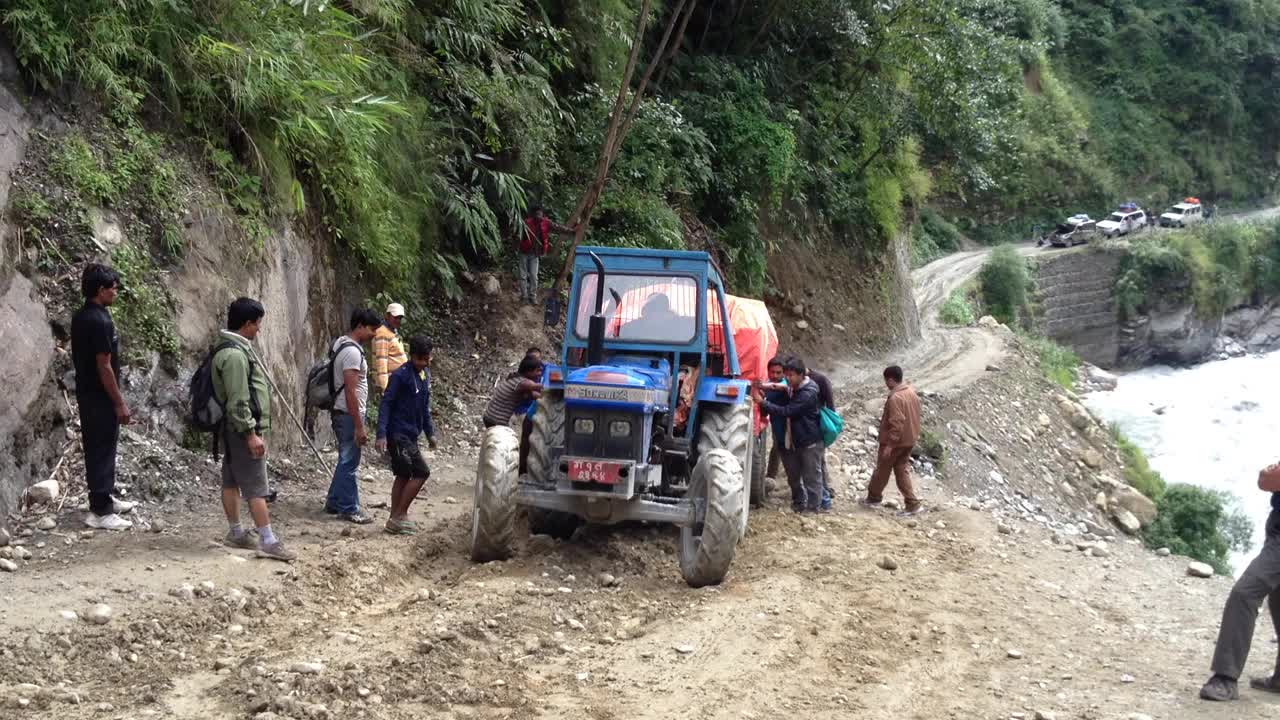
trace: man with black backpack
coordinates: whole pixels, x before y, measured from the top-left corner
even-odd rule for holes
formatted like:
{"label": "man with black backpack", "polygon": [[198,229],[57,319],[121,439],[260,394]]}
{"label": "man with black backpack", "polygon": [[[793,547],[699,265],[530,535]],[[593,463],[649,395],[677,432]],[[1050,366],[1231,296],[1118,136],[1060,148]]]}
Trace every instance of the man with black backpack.
{"label": "man with black backpack", "polygon": [[373,521],[360,506],[358,485],[356,476],[361,460],[361,449],[368,441],[365,423],[368,388],[368,364],[362,346],[371,341],[382,323],[382,319],[371,309],[359,309],[352,313],[350,332],[336,339],[330,348],[331,381],[335,394],[330,412],[333,430],[339,445],[339,457],[326,500],[325,511],[357,524],[367,524]]}
{"label": "man with black backpack", "polygon": [[[224,510],[230,527],[225,541],[228,546],[245,549],[255,549],[258,557],[291,562],[297,558],[272,531],[267,500],[270,491],[267,479],[265,456],[267,449],[263,435],[271,426],[271,395],[264,371],[258,367],[250,343],[258,334],[265,312],[263,305],[255,300],[243,297],[234,301],[228,308],[227,330],[220,331],[218,344],[211,354],[210,364],[214,398],[223,411],[218,430],[225,449],[222,468],[222,498]],[[256,542],[241,525],[239,510],[240,495],[246,500],[258,534]]]}

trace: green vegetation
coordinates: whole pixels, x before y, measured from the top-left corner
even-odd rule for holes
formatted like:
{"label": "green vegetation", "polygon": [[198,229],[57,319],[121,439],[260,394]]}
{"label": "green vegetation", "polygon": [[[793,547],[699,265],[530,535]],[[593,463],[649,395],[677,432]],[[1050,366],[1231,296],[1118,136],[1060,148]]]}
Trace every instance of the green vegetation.
{"label": "green vegetation", "polygon": [[1031,276],[1026,260],[1020,256],[1016,248],[1010,245],[1003,245],[992,251],[979,274],[979,281],[983,303],[986,311],[1001,322],[1013,326],[1018,319],[1019,314],[1026,303],[1027,294],[1031,284]]}
{"label": "green vegetation", "polygon": [[[1240,203],[1275,190],[1272,160],[1280,146],[1280,99],[1273,78],[1280,51],[1280,0],[1082,0],[1065,5],[1049,0],[819,0],[792,2],[690,0],[656,5],[640,39],[642,63],[662,44],[662,28],[677,12],[687,32],[659,63],[592,221],[590,242],[653,246],[683,245],[687,218],[697,218],[741,292],[762,289],[766,257],[782,227],[804,228],[797,236],[829,236],[866,258],[876,258],[919,208],[912,258],[917,264],[957,247],[960,231],[983,240],[1025,235],[1028,223],[1052,221],[1069,210],[1100,211],[1122,196],[1160,204],[1185,193]],[[254,244],[266,243],[281,214],[301,215],[349,249],[378,284],[403,298],[434,286],[458,293],[456,274],[469,264],[507,261],[519,214],[534,201],[566,221],[592,176],[641,5],[637,0],[473,0],[322,2],[304,0],[11,0],[0,13],[25,73],[50,91],[72,83],[97,93],[106,118],[128,133],[143,125],[172,129],[196,148]],[[164,208],[171,165],[147,163],[144,179],[124,177],[112,151],[69,141],[58,165],[87,202],[110,205],[143,189]],[[931,195],[974,215],[945,219],[925,206]],[[177,229],[162,221],[150,239],[179,250]]]}
{"label": "green vegetation", "polygon": [[976,320],[975,313],[964,288],[957,288],[948,297],[939,310],[939,318],[942,323],[953,326],[972,326]]}
{"label": "green vegetation", "polygon": [[122,355],[129,364],[142,364],[149,350],[170,358],[174,357],[180,348],[172,318],[174,314],[174,301],[164,282],[162,274],[155,268],[150,254],[129,243],[123,243],[112,252],[111,261],[121,276],[123,290],[112,309],[114,319],[120,327],[120,335],[128,340],[122,344]]}
{"label": "green vegetation", "polygon": [[940,435],[926,428],[921,430],[920,436],[917,446],[923,455],[935,461],[938,465],[942,465],[945,461],[946,449],[944,441]]}
{"label": "green vegetation", "polygon": [[1049,379],[1067,390],[1073,390],[1081,360],[1071,348],[1060,345],[1048,338],[1028,335],[1023,335],[1022,339],[1037,355],[1041,372]]}
{"label": "green vegetation", "polygon": [[1133,487],[1147,497],[1159,502],[1165,493],[1166,485],[1161,475],[1150,468],[1148,461],[1141,449],[1126,436],[1118,424],[1112,422],[1108,427],[1112,439],[1120,451],[1124,462],[1124,478],[1127,484]]}
{"label": "green vegetation", "polygon": [[964,234],[937,211],[931,208],[926,208],[921,211],[919,221],[913,228],[911,247],[912,255],[912,267],[920,267],[939,257],[958,250],[961,246]]}
{"label": "green vegetation", "polygon": [[1239,304],[1256,301],[1280,293],[1280,220],[1266,223],[1208,223],[1183,231],[1171,232],[1133,241],[1131,251],[1123,260],[1117,287],[1117,302],[1122,316],[1129,317],[1163,305],[1190,302],[1201,317],[1212,318]]}
{"label": "green vegetation", "polygon": [[1174,553],[1191,557],[1212,565],[1219,574],[1230,575],[1232,569],[1227,557],[1231,551],[1247,552],[1250,548],[1252,527],[1251,522],[1236,505],[1232,496],[1186,484],[1175,484],[1169,486],[1157,503],[1159,516],[1145,532],[1145,540],[1149,547],[1169,547]]}
{"label": "green vegetation", "polygon": [[1169,547],[1174,553],[1194,558],[1212,565],[1219,574],[1229,575],[1231,570],[1228,558],[1230,551],[1248,552],[1251,544],[1252,525],[1232,495],[1185,484],[1167,485],[1161,475],[1151,468],[1143,451],[1126,436],[1117,424],[1109,424],[1110,436],[1121,452],[1125,464],[1124,477],[1126,483],[1156,502],[1158,514],[1155,522],[1144,531],[1144,540],[1150,548]]}

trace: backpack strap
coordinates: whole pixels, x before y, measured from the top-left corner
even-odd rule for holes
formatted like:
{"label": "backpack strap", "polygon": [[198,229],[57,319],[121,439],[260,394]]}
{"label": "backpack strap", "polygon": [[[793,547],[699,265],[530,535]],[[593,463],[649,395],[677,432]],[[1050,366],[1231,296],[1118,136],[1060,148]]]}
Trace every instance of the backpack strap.
{"label": "backpack strap", "polygon": [[[254,375],[257,365],[252,354],[242,345],[230,340],[225,340],[214,348],[210,356],[210,362],[220,352],[227,349],[237,349],[244,355],[248,364],[248,370],[247,381],[249,392],[251,415],[255,422],[255,431],[260,431],[260,423],[262,415],[262,411],[260,403],[254,392],[253,385]],[[216,452],[216,437],[215,439],[215,454]]]}
{"label": "backpack strap", "polygon": [[329,356],[329,369],[328,378],[331,396],[336,398],[338,392],[345,387],[345,380],[341,383],[336,383],[334,379],[334,364],[338,355],[348,347],[355,347],[361,355],[362,362],[367,362],[363,347],[346,335],[343,335],[335,348],[331,348]]}

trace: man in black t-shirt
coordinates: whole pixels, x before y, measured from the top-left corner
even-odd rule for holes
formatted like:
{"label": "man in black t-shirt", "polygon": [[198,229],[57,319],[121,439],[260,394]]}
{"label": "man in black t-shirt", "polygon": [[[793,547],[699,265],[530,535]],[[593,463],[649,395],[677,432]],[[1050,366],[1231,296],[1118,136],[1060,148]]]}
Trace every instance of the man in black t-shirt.
{"label": "man in black t-shirt", "polygon": [[113,498],[117,449],[120,425],[131,423],[130,411],[119,388],[119,342],[109,310],[120,290],[120,277],[113,269],[99,264],[89,264],[82,273],[82,294],[86,302],[73,318],[71,326],[72,358],[76,376],[76,393],[80,414],[90,512],[85,518],[85,524],[94,529],[123,530],[132,527],[132,522],[120,516],[132,511],[134,504]]}

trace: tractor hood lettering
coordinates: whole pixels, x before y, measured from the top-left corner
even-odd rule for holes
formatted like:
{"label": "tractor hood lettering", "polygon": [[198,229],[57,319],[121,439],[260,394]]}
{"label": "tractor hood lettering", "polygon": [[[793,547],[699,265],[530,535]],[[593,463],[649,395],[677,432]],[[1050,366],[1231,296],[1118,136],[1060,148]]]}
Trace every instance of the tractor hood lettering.
{"label": "tractor hood lettering", "polygon": [[666,395],[661,391],[642,388],[632,388],[574,384],[568,384],[565,388],[565,399],[572,400],[605,401],[643,405],[648,404],[655,404],[660,405],[665,403]]}

